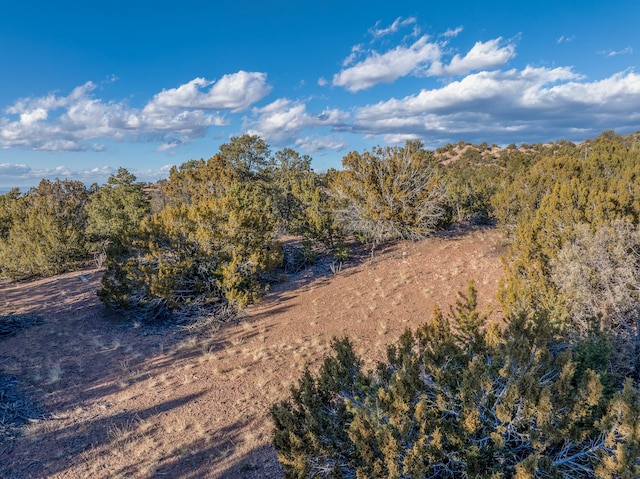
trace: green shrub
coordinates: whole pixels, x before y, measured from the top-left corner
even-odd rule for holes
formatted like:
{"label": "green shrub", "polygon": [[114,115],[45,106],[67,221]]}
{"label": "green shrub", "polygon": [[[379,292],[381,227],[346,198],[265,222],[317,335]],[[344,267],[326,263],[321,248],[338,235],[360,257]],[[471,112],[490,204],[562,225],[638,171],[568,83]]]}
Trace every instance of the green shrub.
{"label": "green shrub", "polygon": [[25,195],[17,196],[13,192],[10,197],[11,217],[0,218],[4,224],[0,225],[4,231],[0,231],[0,268],[2,274],[14,279],[50,276],[77,268],[87,257],[87,245],[85,231],[87,218],[84,207],[90,194],[80,181],[56,181],[42,180],[36,188],[32,188]]}
{"label": "green shrub", "polygon": [[106,184],[91,195],[90,200],[86,207],[87,217],[87,225],[86,232],[92,242],[100,244],[107,241],[120,244],[127,241],[128,237],[136,231],[142,219],[149,215],[150,206],[140,183],[136,183],[136,177],[123,168],[119,168],[116,174],[109,177]]}
{"label": "green shrub", "polygon": [[238,309],[258,300],[266,289],[265,274],[282,264],[281,246],[275,239],[276,221],[267,188],[255,172],[256,158],[248,152],[242,136],[238,148],[224,149],[229,153],[237,150],[252,160],[252,165],[237,169],[241,163],[219,154],[206,161],[190,162],[172,170],[169,180],[163,185],[167,204],[161,211],[143,219],[127,244],[110,250],[99,296],[108,307],[129,311],[148,318],[159,318],[173,313],[196,314],[203,308],[210,310],[229,304]]}
{"label": "green shrub", "polygon": [[620,392],[606,394],[601,378],[603,365],[594,365],[597,369],[583,368],[579,361],[593,356],[581,350],[579,354],[556,338],[556,332],[544,314],[514,316],[504,331],[487,323],[487,316],[477,311],[474,288],[461,297],[449,316],[438,313],[414,333],[406,331],[396,345],[388,347],[387,361],[380,364],[375,372],[363,373],[361,360],[356,357],[348,340],[335,340],[333,346],[336,354],[325,361],[317,378],[307,371],[292,392],[292,397],[272,407],[272,417],[275,425],[274,444],[287,478],[325,477],[330,478],[583,478],[602,477],[637,478],[640,474],[640,393],[628,381]]}
{"label": "green shrub", "polygon": [[343,170],[336,173],[331,183],[331,190],[338,203],[336,207],[337,217],[346,231],[357,234],[375,243],[399,239],[410,239],[415,240],[424,238],[438,226],[445,213],[444,206],[445,191],[438,174],[438,165],[432,154],[423,148],[421,142],[406,142],[404,147],[375,148],[370,152],[359,153],[351,152],[343,160]]}
{"label": "green shrub", "polygon": [[122,252],[109,258],[99,295],[108,306],[139,311],[150,317],[157,317],[182,308],[193,308],[227,300],[239,309],[259,299],[266,286],[262,279],[263,274],[281,264],[281,249],[273,235],[275,223],[263,208],[265,199],[246,185],[230,185],[225,196],[213,197],[191,205],[167,206],[160,212],[142,221],[139,231],[129,246]]}

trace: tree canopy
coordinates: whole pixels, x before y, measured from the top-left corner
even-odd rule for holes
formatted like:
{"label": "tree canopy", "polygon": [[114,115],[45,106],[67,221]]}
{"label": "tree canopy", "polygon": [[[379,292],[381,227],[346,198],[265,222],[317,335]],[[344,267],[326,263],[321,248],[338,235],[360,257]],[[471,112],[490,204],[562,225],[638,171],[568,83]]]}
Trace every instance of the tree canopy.
{"label": "tree canopy", "polygon": [[403,147],[374,148],[371,152],[358,153],[354,152],[348,154],[343,160],[343,170],[337,173],[331,184],[332,191],[339,201],[336,213],[347,230],[360,234],[377,243],[395,239],[420,239],[426,237],[438,224],[444,214],[444,190],[438,175],[438,166],[432,154],[423,148],[420,142],[410,141]]}
{"label": "tree canopy", "polygon": [[7,194],[2,201],[5,208],[10,208],[10,213],[1,214],[4,240],[0,241],[0,269],[3,274],[15,279],[23,279],[40,276],[50,276],[76,268],[87,255],[87,245],[85,231],[87,219],[85,208],[90,193],[80,181],[42,180],[38,187],[32,188],[24,195],[18,196],[15,190]]}

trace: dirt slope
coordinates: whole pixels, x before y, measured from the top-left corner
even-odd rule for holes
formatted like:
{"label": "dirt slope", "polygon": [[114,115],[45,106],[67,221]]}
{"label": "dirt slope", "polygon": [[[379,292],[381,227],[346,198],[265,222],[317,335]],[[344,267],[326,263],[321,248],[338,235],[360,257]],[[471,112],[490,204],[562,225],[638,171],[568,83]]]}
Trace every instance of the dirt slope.
{"label": "dirt slope", "polygon": [[251,308],[245,321],[229,325],[211,337],[193,337],[178,328],[149,328],[106,315],[95,294],[102,273],[88,270],[30,283],[0,285],[0,318],[18,314],[37,316],[41,322],[0,341],[0,372],[18,382],[19,392],[37,410],[45,413],[44,419],[30,419],[17,438],[0,441],[0,473],[11,478],[257,478],[282,478],[274,450],[270,446],[271,426],[268,413],[270,405],[286,395],[305,367],[317,368],[330,348],[331,337],[350,335],[358,352],[371,364],[383,358],[384,348],[404,330],[428,319],[437,303],[446,310],[470,279],[475,279],[481,305],[496,309],[495,295],[502,272],[499,258],[504,252],[501,234],[489,228],[440,236],[418,243],[400,243],[381,252],[373,260],[346,266],[336,275],[309,269],[272,288],[262,304]]}

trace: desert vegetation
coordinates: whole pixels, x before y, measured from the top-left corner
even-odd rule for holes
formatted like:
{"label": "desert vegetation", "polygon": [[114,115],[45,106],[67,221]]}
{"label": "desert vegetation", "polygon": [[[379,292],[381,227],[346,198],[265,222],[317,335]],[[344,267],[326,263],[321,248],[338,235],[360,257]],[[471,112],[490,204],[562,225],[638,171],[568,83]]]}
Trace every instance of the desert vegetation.
{"label": "desert vegetation", "polygon": [[[252,308],[269,292],[324,257],[334,278],[340,278],[346,260],[373,262],[399,242],[423,240],[459,226],[499,230],[507,244],[496,312],[491,315],[478,306],[476,286],[448,300],[452,310],[437,310],[400,334],[392,316],[380,316],[373,308],[361,318],[388,345],[386,357],[354,347],[355,324],[348,304],[343,311],[325,310],[305,319],[310,329],[334,316],[342,318],[344,334],[335,335],[331,353],[321,366],[298,350],[299,381],[291,387],[290,396],[274,398],[268,405],[273,425],[273,444],[285,477],[518,477],[638,477],[640,473],[640,232],[639,134],[622,136],[609,131],[580,144],[568,142],[502,147],[461,143],[430,151],[417,141],[346,155],[341,171],[313,172],[310,158],[288,148],[272,153],[268,144],[257,136],[234,137],[208,160],[191,160],[173,169],[168,179],[153,185],[143,185],[122,168],[102,186],[47,179],[24,194],[14,190],[0,197],[0,275],[16,280],[43,278],[74,270],[90,262],[105,268],[98,294],[103,306],[134,325],[134,331],[176,323],[203,334],[202,324],[212,333]],[[407,290],[418,288],[401,268],[380,282],[398,276],[396,286],[378,298],[386,307],[409,307]],[[113,426],[110,434],[122,443],[129,430],[154,429],[141,418],[126,426]],[[253,363],[274,359],[272,349],[245,351]],[[365,299],[379,287],[377,278],[352,293]],[[51,379],[65,374],[59,363],[50,365]],[[0,315],[9,330],[17,321]],[[317,342],[312,346],[325,354],[330,349]],[[226,345],[242,352],[242,341]],[[438,294],[426,285],[423,294]],[[256,335],[266,341],[266,329]]]}

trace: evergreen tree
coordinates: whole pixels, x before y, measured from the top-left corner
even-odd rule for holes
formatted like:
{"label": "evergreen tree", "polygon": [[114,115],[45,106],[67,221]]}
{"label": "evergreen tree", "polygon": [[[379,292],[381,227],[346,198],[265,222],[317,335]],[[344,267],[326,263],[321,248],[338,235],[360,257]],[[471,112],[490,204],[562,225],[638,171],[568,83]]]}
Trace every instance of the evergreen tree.
{"label": "evergreen tree", "polygon": [[111,251],[99,296],[110,307],[134,311],[148,318],[160,318],[177,311],[186,314],[197,314],[200,309],[215,309],[221,304],[229,304],[238,309],[258,300],[267,286],[265,276],[281,263],[281,249],[275,238],[275,218],[264,180],[256,176],[246,177],[237,169],[238,164],[220,153],[208,160],[192,161],[172,170],[169,179],[163,187],[168,203],[161,211],[142,220],[138,229],[129,244],[121,251]]}
{"label": "evergreen tree", "polygon": [[293,149],[286,148],[275,153],[266,171],[272,194],[275,213],[279,223],[279,230],[284,233],[302,234],[305,228],[305,205],[303,198],[305,187],[310,185],[310,179],[315,175],[311,169],[311,158],[307,155],[302,156]]}
{"label": "evergreen tree", "polygon": [[107,241],[119,245],[126,241],[137,229],[142,219],[149,215],[150,207],[141,184],[136,182],[136,177],[124,168],[119,168],[116,174],[110,176],[105,185],[92,195],[86,208],[87,214],[87,226],[86,233],[94,243],[101,244]]}
{"label": "evergreen tree", "polygon": [[256,135],[251,135],[245,134],[239,137],[231,137],[229,142],[220,146],[220,154],[243,179],[249,179],[261,174],[268,166],[271,153],[269,146],[265,140]]}
{"label": "evergreen tree", "polygon": [[16,214],[17,205],[16,201],[20,196],[19,188],[13,188],[7,193],[0,196],[0,241],[6,240],[12,227]]}
{"label": "evergreen tree", "polygon": [[[585,143],[580,151],[582,155],[558,158],[550,157],[539,161],[529,170],[523,171],[505,192],[502,201],[508,204],[512,215],[513,239],[506,260],[507,279],[501,291],[501,300],[506,311],[515,311],[520,308],[539,307],[559,312],[554,317],[562,323],[570,319],[561,314],[563,307],[557,302],[558,292],[551,279],[552,265],[561,249],[576,238],[576,225],[586,224],[592,232],[617,220],[627,220],[636,225],[640,216],[640,182],[635,180],[640,177],[640,163],[632,141],[606,131],[595,140]],[[506,208],[497,217],[505,214]]]}
{"label": "evergreen tree", "polygon": [[12,213],[11,225],[4,241],[0,241],[0,268],[4,274],[14,279],[24,279],[39,276],[51,276],[78,267],[87,255],[87,246],[85,234],[86,220],[85,206],[90,193],[80,181],[42,180],[38,186],[29,190],[25,195],[15,198],[11,201]]}

